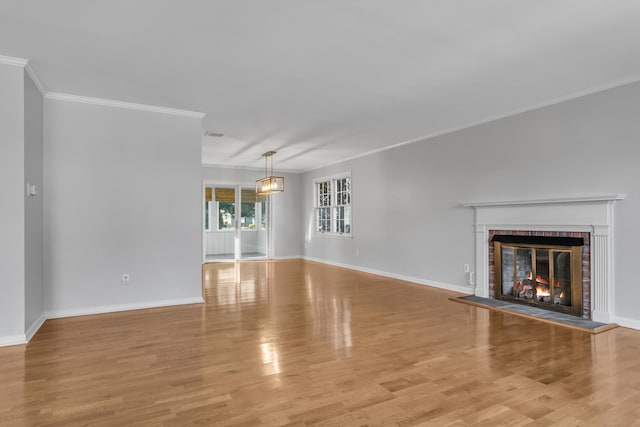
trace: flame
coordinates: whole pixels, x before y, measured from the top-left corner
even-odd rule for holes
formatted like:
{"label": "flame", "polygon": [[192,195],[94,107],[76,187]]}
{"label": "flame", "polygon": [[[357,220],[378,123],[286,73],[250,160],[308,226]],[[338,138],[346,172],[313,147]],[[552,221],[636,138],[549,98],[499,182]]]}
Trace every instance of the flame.
{"label": "flame", "polygon": [[538,275],[536,277],[536,282],[548,285],[549,284],[549,280]]}
{"label": "flame", "polygon": [[[536,282],[541,283],[547,285],[550,283],[548,279],[546,278],[544,278],[539,275],[537,275],[536,278]],[[532,280],[533,276],[532,271],[530,271],[527,276],[528,281],[529,280]]]}
{"label": "flame", "polygon": [[550,291],[539,286],[537,287],[536,288],[536,295],[539,297],[549,297],[550,295]]}
{"label": "flame", "polygon": [[561,291],[560,298],[564,299],[565,297],[565,295],[564,290],[562,293]]}

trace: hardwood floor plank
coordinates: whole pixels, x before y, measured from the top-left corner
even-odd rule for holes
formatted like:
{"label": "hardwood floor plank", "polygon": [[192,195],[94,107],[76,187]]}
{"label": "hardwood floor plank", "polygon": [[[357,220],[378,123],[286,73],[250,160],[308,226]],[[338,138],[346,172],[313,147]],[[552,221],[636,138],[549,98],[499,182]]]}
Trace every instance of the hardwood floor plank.
{"label": "hardwood floor plank", "polygon": [[618,328],[595,335],[448,301],[452,292],[301,260],[206,264],[202,273],[206,304],[172,307],[48,320],[29,345],[0,348],[0,426],[140,425],[193,426],[495,426],[634,426],[640,419],[640,331]]}

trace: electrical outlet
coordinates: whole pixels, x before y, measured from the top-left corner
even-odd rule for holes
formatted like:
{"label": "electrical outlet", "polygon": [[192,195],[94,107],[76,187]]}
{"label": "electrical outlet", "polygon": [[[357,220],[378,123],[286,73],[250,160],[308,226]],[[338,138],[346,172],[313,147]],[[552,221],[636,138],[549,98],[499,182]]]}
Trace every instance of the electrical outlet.
{"label": "electrical outlet", "polygon": [[463,270],[465,273],[469,273],[470,272],[470,268],[469,264],[464,264],[463,266]]}
{"label": "electrical outlet", "polygon": [[356,249],[355,252],[355,256],[358,257],[359,257],[360,254],[359,249]]}
{"label": "electrical outlet", "polygon": [[121,285],[126,286],[130,285],[131,279],[129,274],[123,274],[121,278]]}

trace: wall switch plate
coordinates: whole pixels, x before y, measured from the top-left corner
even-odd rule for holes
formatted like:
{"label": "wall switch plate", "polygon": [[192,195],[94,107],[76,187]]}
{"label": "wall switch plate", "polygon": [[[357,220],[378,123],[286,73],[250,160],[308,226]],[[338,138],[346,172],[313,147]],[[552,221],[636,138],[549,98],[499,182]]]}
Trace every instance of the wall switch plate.
{"label": "wall switch plate", "polygon": [[126,286],[130,285],[131,279],[129,274],[123,274],[121,278],[121,285]]}
{"label": "wall switch plate", "polygon": [[38,193],[38,188],[36,185],[29,183],[27,183],[26,186],[26,192],[27,196],[36,196]]}
{"label": "wall switch plate", "polygon": [[463,269],[465,273],[469,273],[470,272],[470,268],[469,264],[464,264]]}

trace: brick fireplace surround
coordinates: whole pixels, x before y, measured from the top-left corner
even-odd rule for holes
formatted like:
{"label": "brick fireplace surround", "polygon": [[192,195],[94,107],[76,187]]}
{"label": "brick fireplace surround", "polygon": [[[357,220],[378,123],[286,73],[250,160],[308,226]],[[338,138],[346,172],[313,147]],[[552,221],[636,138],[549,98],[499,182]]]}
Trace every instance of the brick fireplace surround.
{"label": "brick fireplace surround", "polygon": [[615,319],[614,306],[615,287],[613,263],[614,207],[615,202],[625,199],[625,194],[612,195],[507,201],[469,203],[462,206],[474,208],[475,244],[475,295],[481,297],[492,297],[493,287],[491,233],[533,233],[544,236],[584,237],[587,244],[583,253],[583,294],[587,295],[588,302],[583,309],[583,316],[599,322],[610,323]]}
{"label": "brick fireplace surround", "polygon": [[488,269],[489,277],[489,298],[495,298],[494,246],[491,242],[494,235],[500,235],[538,236],[553,237],[572,237],[583,238],[585,243],[582,249],[582,317],[589,320],[591,317],[590,297],[591,293],[591,272],[590,249],[590,233],[586,232],[543,231],[517,230],[489,230],[488,255],[488,259],[489,265]]}

